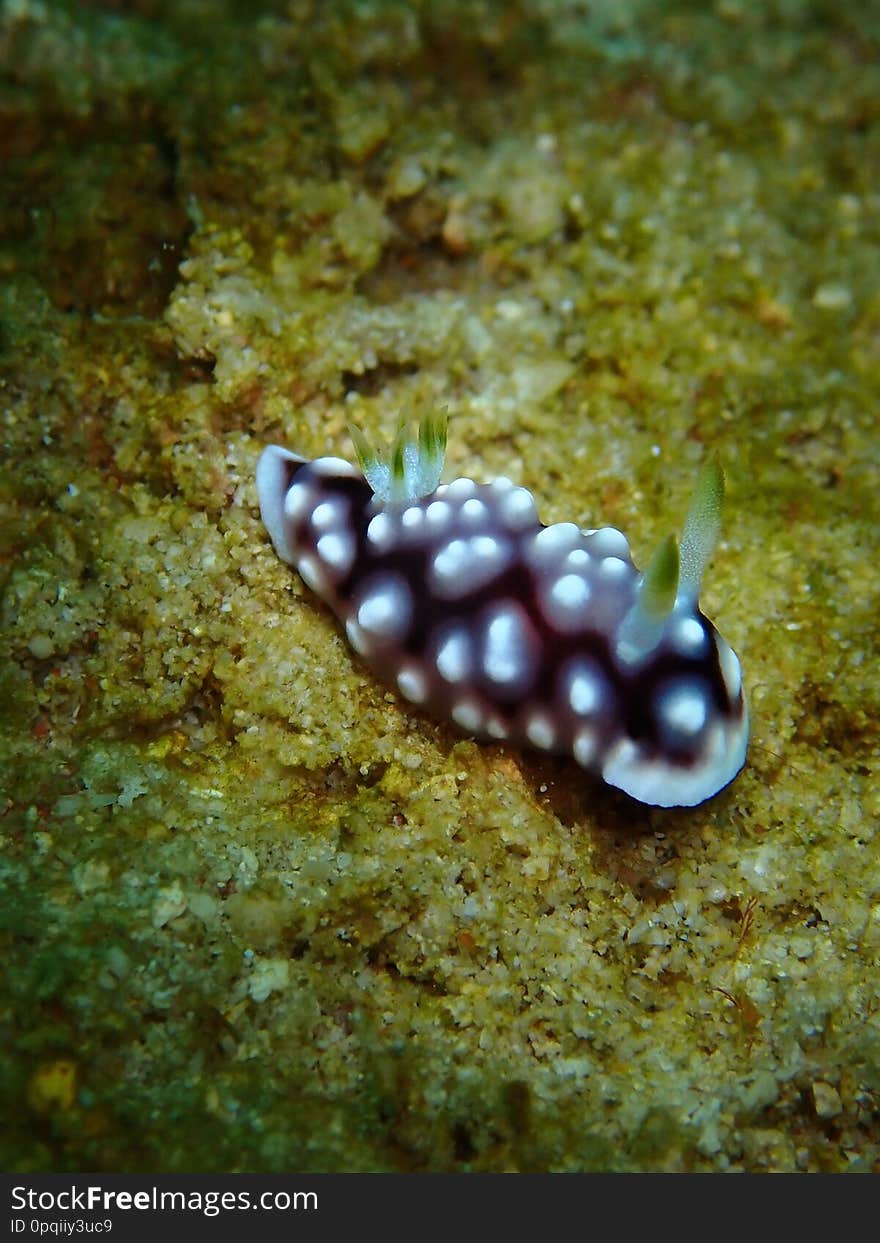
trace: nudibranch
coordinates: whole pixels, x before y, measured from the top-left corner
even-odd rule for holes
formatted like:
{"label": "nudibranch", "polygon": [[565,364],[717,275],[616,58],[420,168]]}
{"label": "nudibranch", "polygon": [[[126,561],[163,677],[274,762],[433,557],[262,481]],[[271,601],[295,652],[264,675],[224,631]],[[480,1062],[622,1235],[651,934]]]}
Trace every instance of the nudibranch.
{"label": "nudibranch", "polygon": [[503,476],[483,485],[464,477],[440,485],[446,442],[445,418],[432,416],[422,421],[416,443],[402,427],[387,462],[380,459],[359,431],[351,431],[361,470],[335,456],[309,461],[279,446],[266,446],[257,465],[260,512],[276,551],[338,615],[355,650],[408,700],[454,722],[468,734],[573,756],[579,764],[642,803],[669,807],[697,805],[727,785],[744,765],[749,724],[739,660],[698,606],[700,579],[719,532],[723,477],[717,461],[702,468],[680,542],[664,540],[642,573],[633,563],[627,538],[613,527],[584,530],[571,521],[542,525],[531,493]]}

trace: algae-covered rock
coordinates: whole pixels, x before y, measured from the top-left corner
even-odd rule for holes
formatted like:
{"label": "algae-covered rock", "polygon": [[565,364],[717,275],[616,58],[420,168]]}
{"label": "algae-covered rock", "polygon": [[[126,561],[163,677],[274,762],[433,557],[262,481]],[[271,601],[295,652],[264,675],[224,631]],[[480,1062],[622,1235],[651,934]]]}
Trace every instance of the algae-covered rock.
{"label": "algae-covered rock", "polygon": [[[376,3],[220,5],[209,23],[198,0],[112,6],[15,2],[1,16],[0,383],[5,468],[0,477],[0,921],[4,958],[0,1081],[4,1168],[12,1170],[872,1170],[880,1157],[876,1104],[880,1083],[877,587],[880,252],[876,228],[880,79],[876,6],[793,6],[545,3]],[[476,743],[405,705],[361,666],[330,615],[275,556],[259,520],[253,468],[264,443],[350,457],[349,419],[379,440],[439,406],[450,413],[449,474],[507,475],[535,492],[543,520],[620,525],[639,563],[682,518],[699,464],[715,452],[727,472],[727,508],[703,603],[742,656],[754,727],[747,768],[728,790],[690,812],[643,808],[558,760]]]}

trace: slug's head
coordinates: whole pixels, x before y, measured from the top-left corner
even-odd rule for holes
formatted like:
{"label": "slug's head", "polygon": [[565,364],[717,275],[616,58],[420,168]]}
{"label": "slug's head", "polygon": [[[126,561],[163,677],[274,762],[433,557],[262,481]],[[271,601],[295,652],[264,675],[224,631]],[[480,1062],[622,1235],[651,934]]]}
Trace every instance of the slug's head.
{"label": "slug's head", "polygon": [[712,459],[700,473],[680,543],[670,536],[662,542],[635,586],[635,598],[619,629],[615,651],[616,663],[627,690],[625,732],[603,762],[603,779],[645,803],[667,806],[692,806],[703,801],[732,781],[745,761],[749,726],[739,661],[729,645],[698,608],[698,595],[703,572],[718,537],[724,478],[718,461]]}

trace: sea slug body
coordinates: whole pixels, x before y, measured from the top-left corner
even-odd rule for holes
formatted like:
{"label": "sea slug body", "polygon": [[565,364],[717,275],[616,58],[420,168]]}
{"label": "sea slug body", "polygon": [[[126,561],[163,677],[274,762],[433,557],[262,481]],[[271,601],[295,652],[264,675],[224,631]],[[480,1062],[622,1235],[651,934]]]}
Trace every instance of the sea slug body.
{"label": "sea slug body", "polygon": [[643,803],[664,806],[695,806],[726,786],[743,767],[748,739],[748,718],[738,657],[698,607],[699,582],[719,529],[723,482],[719,465],[710,462],[700,475],[680,545],[671,537],[663,542],[643,573],[635,568],[625,535],[611,527],[584,531],[571,521],[542,526],[531,493],[502,477],[484,485],[465,478],[439,485],[445,450],[445,421],[425,419],[416,444],[401,430],[388,462],[382,462],[358,431],[351,432],[362,470],[335,456],[309,461],[279,446],[265,447],[256,470],[261,514],[276,551],[334,611],[358,654],[406,699],[482,738],[572,755],[581,766]]}

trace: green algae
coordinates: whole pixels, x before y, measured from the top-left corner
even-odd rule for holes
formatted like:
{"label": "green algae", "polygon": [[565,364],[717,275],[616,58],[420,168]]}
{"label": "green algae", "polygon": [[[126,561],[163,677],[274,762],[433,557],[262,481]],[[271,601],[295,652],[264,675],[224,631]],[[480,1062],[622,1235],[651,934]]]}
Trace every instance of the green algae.
{"label": "green algae", "polygon": [[[871,7],[626,4],[587,18],[576,3],[264,4],[245,22],[234,5],[130,5],[130,15],[19,0],[3,16],[0,356],[5,455],[0,532],[2,748],[0,752],[0,928],[5,960],[0,1071],[4,1168],[182,1170],[872,1169],[877,1165],[878,1021],[877,542],[878,225],[878,27]],[[748,767],[728,790],[694,812],[640,809],[560,761],[472,743],[406,707],[359,666],[329,615],[272,554],[257,516],[253,465],[266,441],[348,456],[347,422],[389,444],[399,421],[450,413],[449,472],[512,476],[535,491],[543,519],[620,524],[641,563],[680,516],[701,461],[717,452],[729,484],[720,542],[702,601],[742,657],[755,726]]]}

